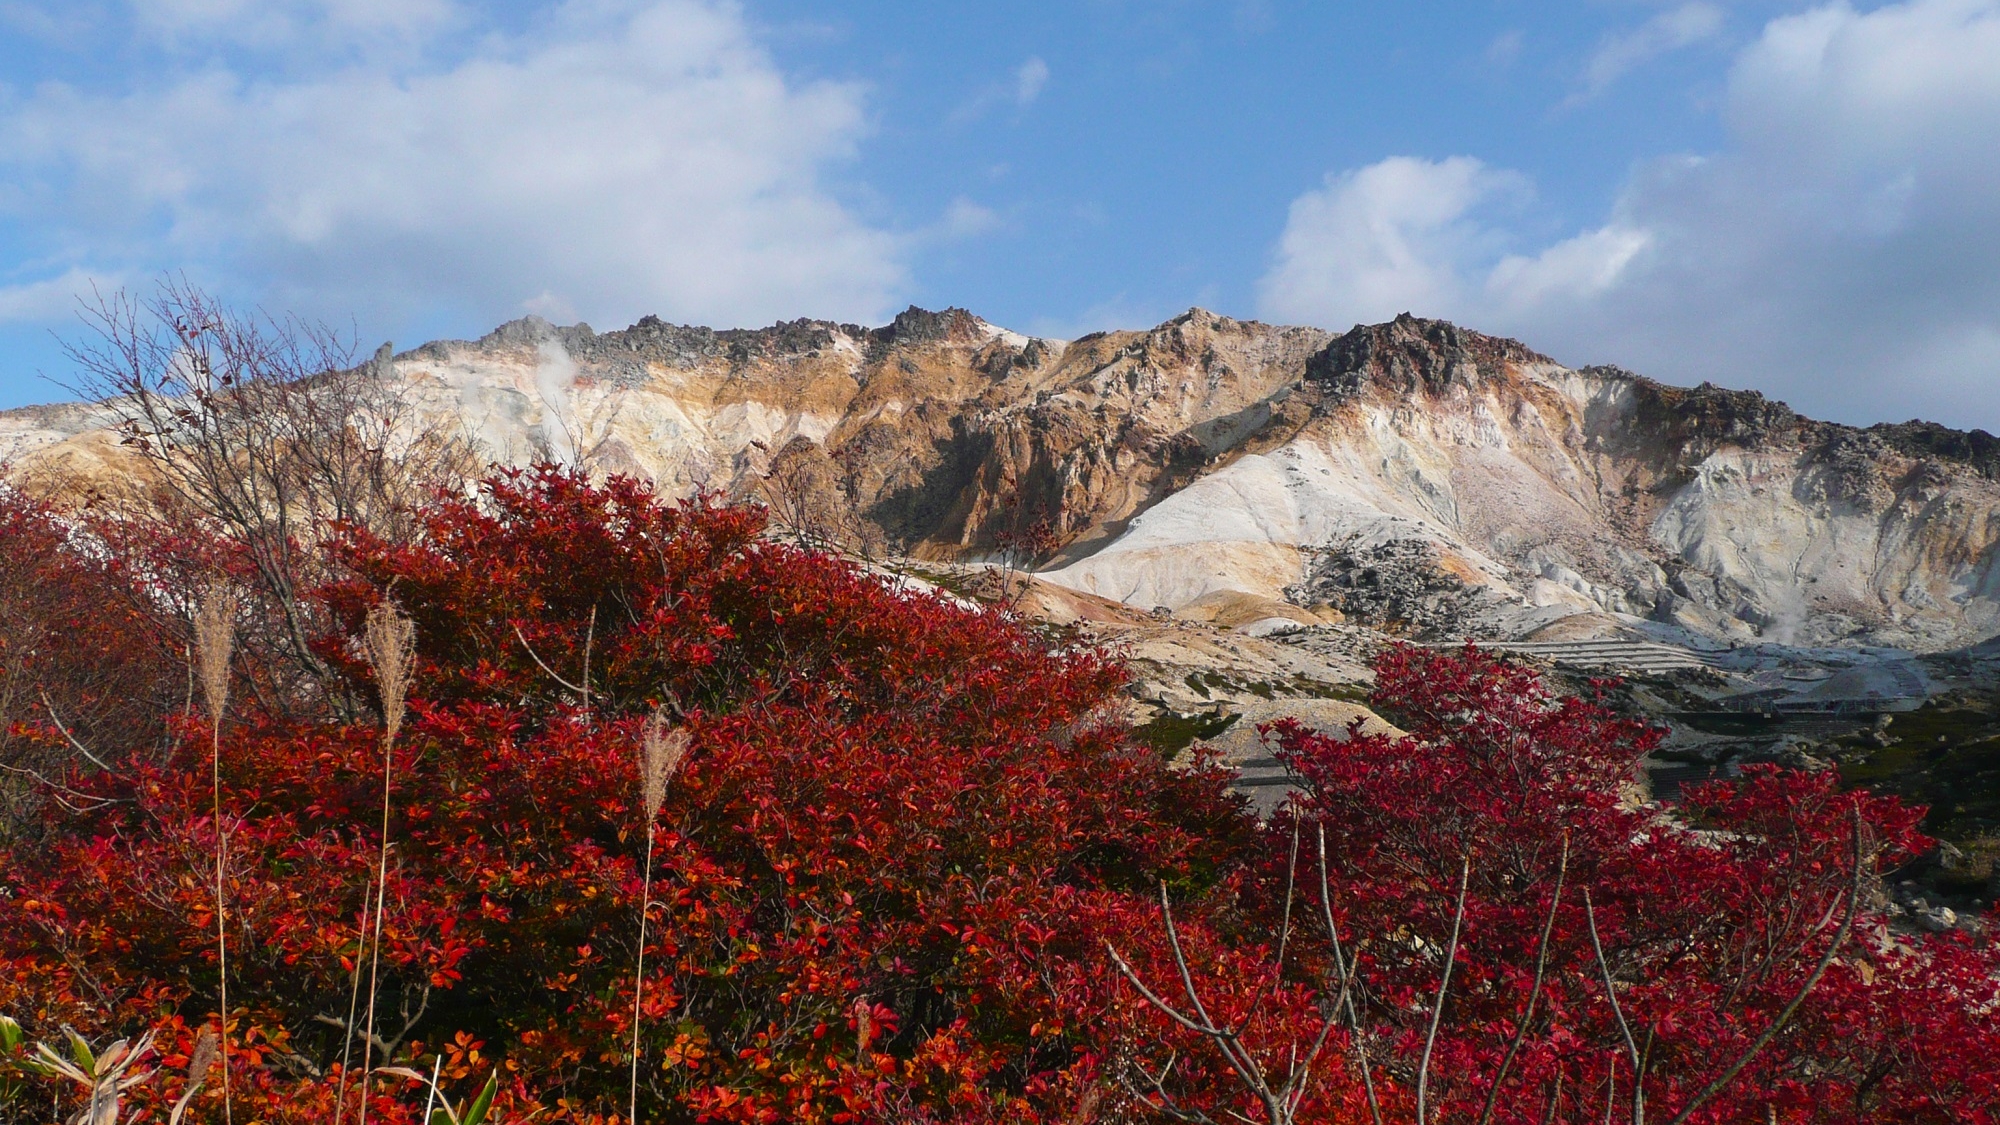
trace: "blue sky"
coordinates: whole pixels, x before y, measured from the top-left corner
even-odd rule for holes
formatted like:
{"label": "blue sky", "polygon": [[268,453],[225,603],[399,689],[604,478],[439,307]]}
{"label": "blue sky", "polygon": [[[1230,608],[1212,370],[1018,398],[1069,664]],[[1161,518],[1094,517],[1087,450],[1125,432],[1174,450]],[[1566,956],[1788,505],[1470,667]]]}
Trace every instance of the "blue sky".
{"label": "blue sky", "polygon": [[0,406],[60,396],[60,336],[75,336],[75,294],[182,272],[231,300],[353,325],[363,347],[478,334],[523,312],[617,328],[644,314],[727,327],[806,315],[878,323],[905,304],[962,305],[1001,325],[1054,336],[1155,323],[1195,304],[1240,316],[1341,328],[1408,310],[1518,337],[1570,364],[1615,363],[1668,380],[1758,387],[1818,416],[1860,422],[1913,417],[2000,428],[2000,0],[1907,0],[1886,4],[1607,0],[1354,4],[1240,0],[1097,0],[949,5],[768,0],[605,0],[477,5],[454,0],[0,0]]}

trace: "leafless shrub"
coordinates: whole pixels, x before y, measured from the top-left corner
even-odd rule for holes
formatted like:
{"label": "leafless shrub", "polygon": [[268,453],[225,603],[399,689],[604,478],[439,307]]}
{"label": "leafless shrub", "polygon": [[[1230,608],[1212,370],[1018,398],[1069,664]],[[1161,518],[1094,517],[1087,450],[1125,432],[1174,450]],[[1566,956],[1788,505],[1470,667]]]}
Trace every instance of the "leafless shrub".
{"label": "leafless shrub", "polygon": [[837,549],[872,558],[881,553],[887,542],[881,529],[863,515],[858,459],[841,451],[830,453],[811,438],[795,437],[773,455],[758,487],[758,496],[769,509],[774,527],[805,548],[822,550]]}
{"label": "leafless shrub", "polygon": [[[1290,1061],[1282,1071],[1266,1070],[1243,1036],[1243,1026],[1212,1019],[1181,942],[1164,884],[1161,888],[1161,919],[1185,1002],[1175,1003],[1156,993],[1109,942],[1105,948],[1117,970],[1152,1008],[1206,1041],[1222,1058],[1242,1089],[1258,1101],[1269,1125],[1292,1125],[1310,1093],[1313,1067],[1338,1023],[1348,1025],[1348,1049],[1361,1076],[1373,1122],[1384,1122],[1356,996],[1356,960],[1347,954],[1331,908],[1324,830],[1320,829],[1319,873],[1323,918],[1333,955],[1331,976],[1319,985],[1323,1021],[1315,1034],[1267,1054]],[[1851,881],[1838,928],[1813,969],[1773,1020],[1733,1059],[1682,1104],[1667,1125],[1684,1125],[1694,1114],[1737,1081],[1755,1057],[1783,1032],[1851,937],[1864,886],[1874,873],[1858,805],[1854,817]],[[1634,1088],[1628,1099],[1631,1125],[1646,1125],[1648,1103],[1645,1095],[1651,1040],[1643,1047],[1634,1036],[1618,998],[1618,987],[1600,939],[1588,889],[1582,895],[1593,956],[1624,1051],[1612,1058],[1607,1075],[1602,1118],[1609,1123],[1617,1106],[1617,1070],[1620,1059],[1632,1068]],[[1429,1087],[1432,1057],[1447,1000],[1465,918],[1471,859],[1462,860],[1455,907],[1437,990],[1424,1012],[1427,1027],[1414,1077],[1414,1125],[1431,1125]],[[1536,948],[1533,984],[1476,1123],[1493,1121],[1502,1085],[1521,1048],[1542,992],[1555,924],[1569,870],[1569,844],[1565,838],[1554,891]],[[1172,1060],[1156,1075],[1135,1064],[1128,1065],[1127,1089],[1176,1120],[1217,1125],[1202,1109],[1177,1103],[1169,1087]],[[1298,848],[1295,834],[1279,939],[1269,978],[1275,983],[1282,973],[1290,926]],[[1552,1119],[1562,1091],[1559,1078],[1546,1110]]]}
{"label": "leafless shrub", "polygon": [[83,311],[89,337],[67,347],[78,374],[74,390],[105,401],[116,413],[124,444],[144,459],[156,489],[143,499],[125,498],[137,518],[190,519],[239,546],[251,572],[248,593],[271,625],[241,639],[293,690],[323,697],[332,685],[309,642],[318,623],[302,595],[328,573],[318,545],[334,524],[356,525],[397,540],[414,534],[413,506],[438,488],[461,489],[477,465],[467,439],[417,422],[413,405],[389,377],[387,346],[369,362],[355,363],[351,342],[327,327],[292,318],[240,315],[183,281],[168,278],[148,297],[101,295]]}

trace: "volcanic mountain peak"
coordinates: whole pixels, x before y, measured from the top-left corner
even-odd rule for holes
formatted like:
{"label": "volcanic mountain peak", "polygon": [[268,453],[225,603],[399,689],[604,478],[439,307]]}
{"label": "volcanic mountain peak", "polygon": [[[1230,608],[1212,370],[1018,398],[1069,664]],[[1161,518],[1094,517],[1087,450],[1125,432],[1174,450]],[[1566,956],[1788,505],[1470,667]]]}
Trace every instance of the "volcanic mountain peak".
{"label": "volcanic mountain peak", "polygon": [[1312,358],[1305,374],[1337,395],[1351,395],[1367,385],[1395,394],[1440,396],[1456,389],[1473,389],[1489,381],[1506,378],[1511,369],[1558,368],[1557,363],[1514,340],[1483,335],[1442,320],[1418,318],[1406,312],[1387,323],[1357,326],[1334,340]]}
{"label": "volcanic mountain peak", "polygon": [[[1048,580],[1136,606],[1202,614],[1226,602],[1230,620],[1251,631],[1292,628],[1338,616],[1413,635],[1611,635],[1955,646],[2000,630],[2000,440],[1919,422],[1857,429],[1812,421],[1754,392],[1670,387],[1609,366],[1571,370],[1515,341],[1409,315],[1340,333],[1238,320],[1195,308],[1150,330],[1095,333],[1069,342],[1013,334],[959,309],[909,308],[881,328],[803,319],[751,330],[677,326],[649,317],[615,333],[521,318],[475,341],[442,341],[375,359],[374,370],[403,389],[432,424],[462,426],[493,459],[511,464],[552,456],[684,491],[701,484],[744,497],[786,488],[785,506],[849,535],[940,560],[989,558],[1033,528],[1054,545]],[[82,474],[124,472],[104,406],[77,405],[0,414],[0,457],[23,470],[62,465]]]}

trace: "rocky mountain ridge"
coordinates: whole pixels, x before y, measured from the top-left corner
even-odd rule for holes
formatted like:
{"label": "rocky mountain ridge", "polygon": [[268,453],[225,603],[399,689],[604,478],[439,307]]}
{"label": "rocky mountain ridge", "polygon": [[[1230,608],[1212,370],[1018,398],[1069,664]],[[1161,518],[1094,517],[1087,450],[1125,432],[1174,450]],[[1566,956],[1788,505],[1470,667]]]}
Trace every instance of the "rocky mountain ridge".
{"label": "rocky mountain ridge", "polygon": [[[1519,343],[1408,315],[1341,334],[1220,317],[1198,308],[1152,329],[1048,341],[1008,332],[959,309],[910,309],[879,328],[804,319],[757,330],[716,330],[644,320],[617,333],[515,320],[476,341],[441,341],[372,361],[436,425],[462,426],[494,460],[518,464],[546,456],[653,479],[671,492],[703,487],[764,499],[827,534],[938,562],[1030,554],[1047,582],[1132,605],[1267,634],[1344,619],[1403,636],[1538,639],[1626,636],[1698,645],[1750,641],[1945,649],[2000,633],[2000,438],[1915,422],[1860,429],[1807,419],[1753,392],[1670,387],[1612,367],[1567,368]],[[90,476],[128,471],[101,406],[83,404],[0,412],[0,458],[16,471]]]}

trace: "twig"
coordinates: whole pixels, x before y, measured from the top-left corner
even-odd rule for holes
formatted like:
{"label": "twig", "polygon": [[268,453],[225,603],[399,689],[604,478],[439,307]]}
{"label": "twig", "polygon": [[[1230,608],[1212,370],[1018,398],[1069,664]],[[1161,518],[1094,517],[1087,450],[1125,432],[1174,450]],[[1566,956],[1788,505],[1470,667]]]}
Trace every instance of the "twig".
{"label": "twig", "polygon": [[1429,1070],[1435,1040],[1440,1025],[1461,931],[1469,879],[1469,853],[1462,858],[1461,875],[1451,933],[1438,991],[1418,1070],[1416,1093],[1416,1107],[1417,1125],[1429,1125],[1427,1105]]}
{"label": "twig", "polygon": [[386,1052],[390,1044],[374,1033],[362,1028],[358,1028],[336,1016],[323,1013],[317,1013],[312,1016],[313,1021],[341,1030],[346,1033],[347,1040],[358,1038],[372,1040],[374,1045]]}
{"label": "twig", "polygon": [[1173,958],[1194,1016],[1182,1013],[1150,989],[1107,939],[1104,944],[1116,967],[1151,1005],[1185,1028],[1210,1040],[1248,1091],[1264,1105],[1267,1116],[1273,1125],[1286,1119],[1286,1097],[1272,1091],[1261,1069],[1247,1049],[1239,1041],[1237,1028],[1218,1026],[1209,1015],[1199,996],[1173,920],[1166,885],[1161,882],[1160,893],[1163,923]]}
{"label": "twig", "polygon": [[587,700],[587,688],[574,684],[564,678],[543,661],[526,639],[518,624],[513,624],[512,628],[517,638],[537,665],[561,686],[580,695]]}
{"label": "twig", "polygon": [[1563,1077],[1562,1071],[1558,1070],[1555,1077],[1554,1087],[1544,1114],[1541,1125],[1549,1125],[1554,1119],[1559,1107],[1562,1093]]}
{"label": "twig", "polygon": [[1300,823],[1294,819],[1287,873],[1287,887],[1283,903],[1280,935],[1273,972],[1272,989],[1274,993],[1282,979],[1282,969],[1288,941],[1291,917],[1295,894],[1295,879],[1299,845]]}
{"label": "twig", "polygon": [[1515,1034],[1496,1074],[1477,1124],[1488,1125],[1495,1110],[1502,1085],[1527,1035],[1544,981],[1552,932],[1565,883],[1569,850],[1567,834],[1563,838],[1556,883],[1549,909],[1539,941],[1533,985]]}
{"label": "twig", "polygon": [[1318,827],[1319,872],[1323,917],[1333,948],[1336,972],[1343,978],[1339,1000],[1344,1002],[1347,1010],[1352,1041],[1362,1073],[1365,1094],[1374,1125],[1382,1125],[1381,1107],[1372,1080],[1371,1068],[1367,1055],[1366,1042],[1351,987],[1358,965],[1359,947],[1354,962],[1347,961],[1343,953],[1341,941],[1331,908],[1331,898],[1324,826],[1323,822]]}
{"label": "twig", "polygon": [[[32,768],[0,763],[0,770],[27,776],[58,793],[56,800],[68,811],[80,813],[94,811],[107,805],[131,803],[131,799],[104,797],[73,789],[47,777]],[[93,803],[86,807],[70,804],[66,797]]]}
{"label": "twig", "polygon": [[107,772],[115,772],[109,765],[99,758],[80,742],[71,731],[59,718],[46,692],[42,690],[39,694],[51,721],[66,740],[76,751]]}
{"label": "twig", "polygon": [[591,711],[590,698],[590,669],[595,627],[597,616],[597,608],[594,604],[590,610],[583,656],[582,682],[581,689],[583,711],[587,719]]}
{"label": "twig", "polygon": [[1785,1027],[1819,981],[1851,934],[1863,885],[1866,862],[1863,845],[1863,822],[1858,801],[1853,811],[1853,872],[1846,911],[1840,928],[1808,978],[1786,1006],[1758,1038],[1727,1068],[1692,1098],[1668,1124],[1682,1125],[1698,1108],[1723,1090]]}
{"label": "twig", "polygon": [[1604,953],[1594,915],[1594,908],[1588,887],[1584,891],[1588,927],[1596,959],[1600,969],[1608,1000],[1635,1071],[1634,1102],[1633,1114],[1635,1125],[1644,1125],[1644,1099],[1643,1082],[1639,1081],[1641,1062],[1640,1053],[1616,995],[1615,988]]}
{"label": "twig", "polygon": [[346,1031],[342,1044],[341,1078],[337,1088],[335,1125],[341,1125],[345,1108],[344,1096],[350,1076],[351,1048],[354,1037],[352,1030],[358,1012],[362,961],[368,945],[368,922],[374,887],[371,879],[364,881],[364,895],[361,912],[360,933],[354,960],[349,1011],[344,1023],[329,1017],[317,1017],[323,1022],[330,1022]]}

